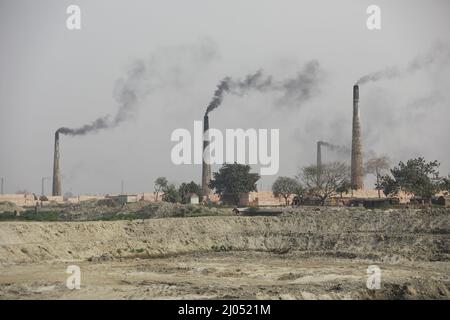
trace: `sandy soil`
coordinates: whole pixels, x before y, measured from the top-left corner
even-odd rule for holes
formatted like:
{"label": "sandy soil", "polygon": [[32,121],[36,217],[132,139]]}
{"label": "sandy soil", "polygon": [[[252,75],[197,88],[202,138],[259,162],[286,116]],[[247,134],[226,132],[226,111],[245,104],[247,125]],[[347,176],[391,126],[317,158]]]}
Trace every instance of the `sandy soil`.
{"label": "sandy soil", "polygon": [[[248,253],[215,253],[192,254],[162,258],[136,259],[128,259],[100,262],[88,262],[84,261],[47,264],[31,264],[1,268],[0,289],[0,298],[5,299],[183,299],[425,299],[450,299],[450,263],[427,262],[395,264],[379,264],[381,271],[381,290],[370,290],[366,288],[367,268],[373,262],[344,259],[324,258],[307,258],[292,254],[282,255],[258,252]],[[81,270],[81,288],[77,290],[69,290],[65,284],[67,278],[66,269],[69,264],[77,264]]]}
{"label": "sandy soil", "polygon": [[[327,209],[318,212],[305,211],[291,212],[279,217],[212,217],[151,219],[142,221],[86,222],[0,222],[0,299],[186,299],[216,298],[243,299],[450,299],[449,212],[336,210]],[[81,290],[66,289],[66,267],[77,264],[81,270]],[[381,290],[366,289],[367,267],[375,264],[381,268]]]}

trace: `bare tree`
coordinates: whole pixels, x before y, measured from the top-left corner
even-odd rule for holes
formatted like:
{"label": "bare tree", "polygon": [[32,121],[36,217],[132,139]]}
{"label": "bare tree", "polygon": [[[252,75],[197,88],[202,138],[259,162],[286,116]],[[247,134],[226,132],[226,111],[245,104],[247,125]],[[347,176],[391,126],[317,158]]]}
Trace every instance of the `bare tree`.
{"label": "bare tree", "polygon": [[337,189],[347,180],[349,180],[350,172],[349,166],[340,162],[331,162],[333,163],[323,164],[319,169],[316,165],[312,165],[302,168],[298,177],[303,183],[306,188],[308,193],[319,198],[324,205],[326,200],[326,199],[336,192]]}
{"label": "bare tree", "polygon": [[376,188],[378,191],[378,197],[381,198],[381,188],[382,190],[381,182],[381,178],[389,168],[390,164],[390,159],[386,156],[382,156],[380,157],[376,157],[368,160],[365,165],[365,171],[367,174],[371,174],[375,175],[376,179],[376,185],[375,183]]}
{"label": "bare tree", "polygon": [[285,201],[285,202],[286,207],[289,203],[289,197],[297,192],[301,187],[299,183],[295,179],[288,177],[278,177],[272,186],[272,191],[275,197],[283,197]]}
{"label": "bare tree", "polygon": [[156,195],[155,197],[155,201],[158,201],[159,192],[161,191],[168,186],[168,180],[164,177],[159,177],[155,180],[154,185],[154,187]]}

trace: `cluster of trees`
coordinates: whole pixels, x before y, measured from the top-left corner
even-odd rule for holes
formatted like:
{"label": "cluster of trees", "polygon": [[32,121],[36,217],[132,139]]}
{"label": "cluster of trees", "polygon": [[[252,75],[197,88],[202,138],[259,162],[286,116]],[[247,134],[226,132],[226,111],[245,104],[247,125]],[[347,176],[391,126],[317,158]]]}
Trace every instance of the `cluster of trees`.
{"label": "cluster of trees", "polygon": [[432,197],[437,193],[441,191],[450,191],[450,182],[449,178],[441,177],[438,170],[440,165],[436,160],[434,161],[426,162],[424,158],[420,157],[419,158],[411,159],[405,162],[400,161],[398,165],[391,169],[389,174],[381,176],[376,185],[377,189],[382,190],[386,196],[395,196],[401,191],[406,192],[420,198],[424,201],[430,202]]}
{"label": "cluster of trees", "polygon": [[[368,160],[365,165],[365,173],[374,175],[376,179],[375,187],[378,191],[379,198],[382,192],[387,196],[394,196],[403,191],[428,200],[439,191],[445,190],[450,191],[450,179],[438,176],[439,163],[435,161],[427,162],[422,158],[410,159],[406,163],[402,162],[390,169],[390,160],[384,156]],[[352,188],[350,181],[350,168],[347,164],[340,162],[323,163],[320,167],[313,165],[307,166],[300,169],[298,175],[294,178],[282,176],[277,178],[272,187],[273,196],[284,198],[286,205],[290,204],[289,199],[293,196],[310,196],[318,198],[324,204],[328,198],[334,194],[342,194],[351,192]],[[232,164],[225,164],[214,174],[209,186],[226,202],[237,204],[241,194],[250,192],[257,191],[257,182],[260,178],[259,174],[251,172],[251,167],[247,165],[234,163]],[[177,187],[173,184],[169,183],[166,178],[161,177],[155,180],[155,189],[156,199],[162,193],[162,201],[172,202],[189,203],[189,194],[194,193],[202,198],[202,188],[194,182],[184,183]]]}
{"label": "cluster of trees", "polygon": [[[431,201],[432,196],[441,191],[450,191],[450,178],[440,177],[438,169],[440,164],[436,161],[427,162],[421,157],[409,160],[405,163],[400,161],[398,165],[390,169],[389,159],[386,156],[369,159],[365,165],[365,173],[374,175],[376,179],[375,187],[378,191],[379,198],[381,195],[381,191],[387,196],[395,196],[401,191],[411,194],[416,197],[419,197],[425,201]],[[308,195],[319,198],[324,203],[332,195],[337,193],[340,194],[351,192],[352,188],[350,181],[350,169],[348,165],[338,162],[331,162],[333,163],[323,164],[320,168],[315,165],[308,166],[301,169],[299,174],[295,178],[285,177],[279,177],[272,186],[273,194],[284,198],[288,205],[288,199],[293,195],[302,196]]]}
{"label": "cluster of trees", "polygon": [[[251,169],[249,165],[235,164],[224,164],[219,170],[213,174],[213,178],[209,183],[210,188],[215,189],[216,194],[220,195],[222,198],[226,198],[229,202],[237,204],[239,200],[240,195],[247,192],[256,191],[256,183],[260,178],[259,174],[250,172]],[[203,194],[201,186],[193,181],[187,183],[183,183],[177,187],[175,184],[171,183],[164,177],[160,177],[155,180],[154,185],[155,197],[157,201],[160,196],[162,201],[176,203],[189,203],[190,199],[190,194],[195,193],[201,198]]]}
{"label": "cluster of trees", "polygon": [[215,193],[221,196],[221,198],[231,203],[238,204],[239,200],[241,194],[250,192],[257,191],[257,182],[260,178],[259,174],[250,172],[251,167],[248,165],[234,163],[232,164],[224,164],[219,170],[213,174],[213,178],[210,182],[209,187],[215,190]]}
{"label": "cluster of trees", "polygon": [[[294,178],[286,177],[279,177],[272,186],[272,191],[276,197],[283,197],[287,205],[292,194],[301,196],[307,193],[311,195],[319,197],[323,202],[332,194],[339,190],[344,192],[350,189],[349,176],[350,171],[348,166],[338,162],[325,164],[318,168],[314,165],[309,166],[302,169],[298,177]],[[237,204],[241,194],[250,192],[257,191],[257,182],[260,178],[259,174],[251,172],[251,167],[248,165],[234,163],[232,164],[224,164],[219,171],[214,173],[214,176],[209,185],[225,202]]]}
{"label": "cluster of trees", "polygon": [[178,187],[174,184],[169,182],[165,177],[160,177],[155,180],[154,184],[155,196],[156,200],[158,200],[161,193],[162,195],[162,200],[166,202],[179,203],[187,204],[190,200],[190,195],[193,193],[197,194],[201,199],[202,195],[202,190],[200,186],[196,182],[192,181],[188,183],[183,183]]}
{"label": "cluster of trees", "polygon": [[348,192],[352,188],[349,180],[350,172],[349,166],[340,162],[332,162],[320,166],[312,165],[303,167],[295,178],[285,177],[278,177],[272,186],[272,191],[275,197],[283,197],[287,206],[290,197],[294,195],[301,197],[307,195],[319,198],[323,204],[332,194]]}

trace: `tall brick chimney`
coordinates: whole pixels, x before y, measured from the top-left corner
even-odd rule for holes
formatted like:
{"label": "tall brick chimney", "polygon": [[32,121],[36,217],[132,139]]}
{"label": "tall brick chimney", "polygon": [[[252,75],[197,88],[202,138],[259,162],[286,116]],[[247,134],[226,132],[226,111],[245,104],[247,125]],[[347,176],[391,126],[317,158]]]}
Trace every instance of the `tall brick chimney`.
{"label": "tall brick chimney", "polygon": [[61,190],[61,182],[60,163],[59,142],[59,131],[56,131],[55,134],[54,156],[53,174],[53,178],[52,195],[55,196],[61,196],[62,191]]}
{"label": "tall brick chimney", "polygon": [[359,89],[358,85],[354,85],[353,90],[353,112],[352,135],[351,165],[351,181],[352,189],[356,190],[363,188],[363,178],[364,180],[363,167],[362,151],[361,130],[360,118],[359,105]]}
{"label": "tall brick chimney", "polygon": [[[209,155],[205,155],[205,153],[203,153],[203,157],[202,170],[202,187],[203,195],[207,197],[211,194],[211,190],[209,187],[209,183],[211,180],[211,165],[205,162],[205,158],[209,160]],[[210,143],[209,139],[209,135],[205,134],[209,129],[209,119],[207,114],[204,115],[203,128],[203,152],[204,152],[206,148],[209,144]]]}
{"label": "tall brick chimney", "polygon": [[323,141],[318,141],[317,144],[317,168],[320,170],[322,166],[321,148],[322,142]]}

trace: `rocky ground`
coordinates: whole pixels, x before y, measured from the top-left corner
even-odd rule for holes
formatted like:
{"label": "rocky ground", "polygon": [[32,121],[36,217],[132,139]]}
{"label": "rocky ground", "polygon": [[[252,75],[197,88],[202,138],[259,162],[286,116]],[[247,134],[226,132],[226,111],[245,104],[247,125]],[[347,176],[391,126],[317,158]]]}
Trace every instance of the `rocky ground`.
{"label": "rocky ground", "polygon": [[[170,299],[174,298],[275,299],[450,299],[450,210],[376,210],[331,208],[286,210],[281,216],[235,217],[231,216],[168,218],[125,221],[59,222],[0,222],[0,299]],[[81,271],[81,290],[66,289],[66,268],[70,265],[78,265]],[[368,276],[367,269],[372,264],[381,269],[381,289],[369,290],[366,286]]]}

